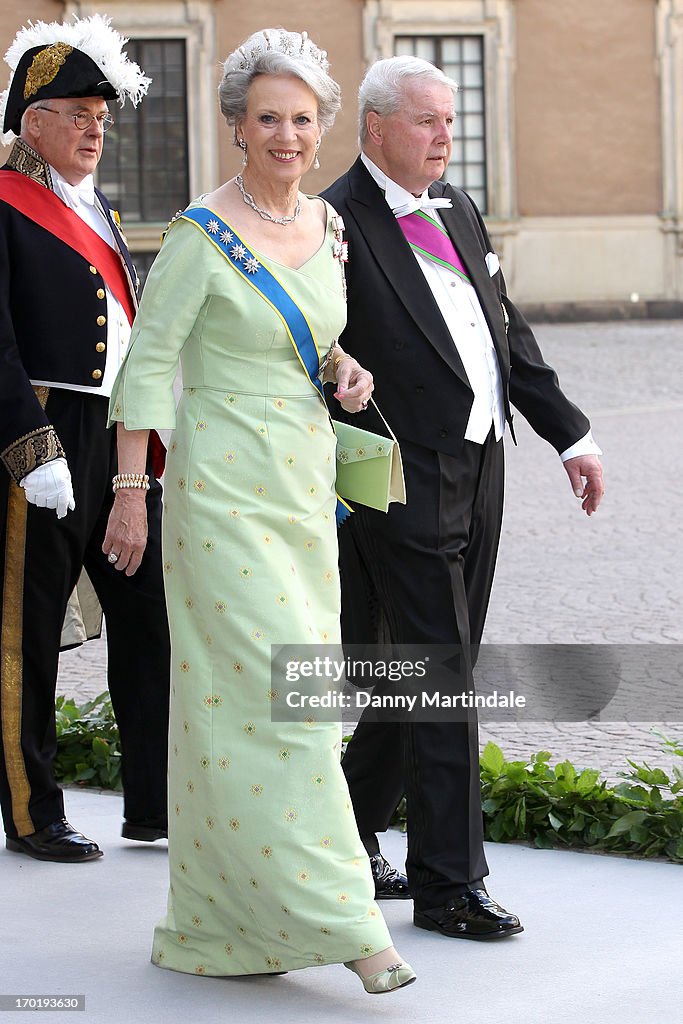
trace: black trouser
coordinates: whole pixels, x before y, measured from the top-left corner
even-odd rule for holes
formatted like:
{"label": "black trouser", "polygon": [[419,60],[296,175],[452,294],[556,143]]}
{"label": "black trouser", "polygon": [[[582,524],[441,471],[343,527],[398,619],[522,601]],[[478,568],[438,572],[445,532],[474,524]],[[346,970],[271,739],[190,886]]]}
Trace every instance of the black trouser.
{"label": "black trouser", "polygon": [[107,399],[59,389],[51,389],[45,410],[63,444],[73,481],[76,509],[59,521],[55,511],[27,504],[24,493],[4,472],[0,478],[0,577],[3,582],[0,682],[0,799],[6,835],[13,837],[31,834],[63,816],[63,799],[52,770],[56,747],[54,703],[61,632],[67,601],[84,566],[102,604],[107,626],[108,665],[107,680],[121,738],[125,817],[132,822],[165,818],[170,653],[163,589],[160,539],[161,487],[155,480],[147,496],[149,539],[141,567],[131,578],[110,565],[101,550],[112,501],[111,478],[116,472],[115,430],[106,428]]}
{"label": "black trouser", "polygon": [[[408,505],[391,505],[388,515],[369,509],[358,509],[340,531],[342,590],[342,633],[345,643],[367,643],[370,639],[368,624],[386,640],[400,644],[478,645],[483,631],[493,577],[502,518],[504,476],[503,445],[490,435],[484,446],[465,442],[461,456],[453,457],[402,442]],[[472,710],[465,721],[379,723],[369,711],[360,720],[343,762],[361,836],[370,854],[379,850],[375,833],[386,829],[401,797],[406,793],[408,832],[407,875],[417,909],[435,908],[488,874],[483,845],[476,711]]]}

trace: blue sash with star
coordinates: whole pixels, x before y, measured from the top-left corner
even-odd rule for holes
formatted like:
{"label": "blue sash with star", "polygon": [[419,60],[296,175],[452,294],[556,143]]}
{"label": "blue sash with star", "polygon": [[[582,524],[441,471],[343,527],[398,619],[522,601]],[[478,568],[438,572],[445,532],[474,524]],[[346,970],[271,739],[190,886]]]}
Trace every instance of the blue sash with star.
{"label": "blue sash with star", "polygon": [[[259,260],[235,231],[214,212],[203,206],[186,209],[179,217],[197,225],[228,262],[240,275],[271,307],[281,320],[308,380],[316,390],[323,404],[327,410],[322,384],[319,378],[320,354],[312,329],[303,311],[272,272]],[[336,518],[338,526],[346,518],[351,510],[350,506],[337,494]]]}

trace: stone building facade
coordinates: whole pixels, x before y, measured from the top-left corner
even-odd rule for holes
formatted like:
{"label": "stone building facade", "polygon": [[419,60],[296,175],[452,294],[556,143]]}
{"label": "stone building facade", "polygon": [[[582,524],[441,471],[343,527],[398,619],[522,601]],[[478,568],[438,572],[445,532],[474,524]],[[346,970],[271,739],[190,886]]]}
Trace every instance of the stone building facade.
{"label": "stone building facade", "polygon": [[[683,308],[683,0],[334,0],[288,0],[285,27],[307,31],[327,52],[346,101],[337,123],[321,149],[321,168],[304,182],[308,192],[320,190],[346,168],[357,152],[356,90],[368,62],[395,53],[417,53],[437,63],[460,82],[453,161],[447,177],[468,190],[483,209],[511,291],[521,304],[551,314],[561,309],[603,314],[679,313]],[[96,3],[35,0],[19,14],[13,1],[0,0],[0,46],[4,50],[25,18],[49,20],[106,11],[155,82],[139,113],[124,111],[108,137],[99,183],[120,208],[132,248],[148,263],[157,247],[160,228],[188,199],[232,175],[240,164],[230,134],[217,112],[216,93],[221,59],[254,29],[283,23],[282,0],[239,3],[234,0],[106,0]]]}

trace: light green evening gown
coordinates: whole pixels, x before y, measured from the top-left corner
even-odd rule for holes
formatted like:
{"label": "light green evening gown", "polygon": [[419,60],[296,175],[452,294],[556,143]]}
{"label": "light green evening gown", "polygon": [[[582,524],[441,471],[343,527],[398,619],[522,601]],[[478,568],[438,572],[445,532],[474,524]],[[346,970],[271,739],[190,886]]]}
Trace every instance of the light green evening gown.
{"label": "light green evening gown", "polygon": [[[340,602],[335,515],[335,439],[324,406],[306,377],[277,314],[239,275],[194,223],[175,221],[150,272],[130,348],[110,404],[111,416],[131,428],[174,428],[165,475],[163,536],[165,581],[172,642],[172,686],[169,782],[169,897],[166,917],[156,928],[151,959],[161,967],[195,974],[238,975],[280,971],[365,958],[392,943],[376,902],[367,857],[360,841],[340,761],[341,727],[336,723],[280,723],[271,721],[270,643],[339,643]],[[332,211],[328,208],[327,232],[322,247],[297,271],[267,260],[269,266],[306,314],[323,353],[345,326],[341,265],[333,256]],[[180,356],[184,389],[176,415],[172,386]]]}

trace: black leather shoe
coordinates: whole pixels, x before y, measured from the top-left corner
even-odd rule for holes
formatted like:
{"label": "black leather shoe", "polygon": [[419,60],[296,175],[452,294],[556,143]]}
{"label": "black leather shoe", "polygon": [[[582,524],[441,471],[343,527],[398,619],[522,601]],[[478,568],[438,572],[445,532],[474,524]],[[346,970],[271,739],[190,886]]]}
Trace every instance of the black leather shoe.
{"label": "black leather shoe", "polygon": [[417,927],[438,932],[446,936],[477,940],[487,940],[501,938],[520,933],[524,930],[517,916],[509,913],[492,899],[483,888],[468,890],[452,899],[443,907],[432,910],[414,912],[414,923]]}
{"label": "black leather shoe", "polygon": [[133,823],[135,822],[124,821],[121,832],[122,837],[129,840],[145,842],[154,842],[160,839],[168,839],[167,823],[164,819],[153,819],[155,820]]}
{"label": "black leather shoe", "polygon": [[6,837],[6,848],[13,852],[23,853],[37,860],[67,863],[76,863],[100,858],[103,854],[97,844],[73,828],[64,818],[29,835],[16,838]]}
{"label": "black leather shoe", "polygon": [[375,885],[375,899],[410,899],[407,877],[391,866],[380,852],[369,857],[371,869]]}

